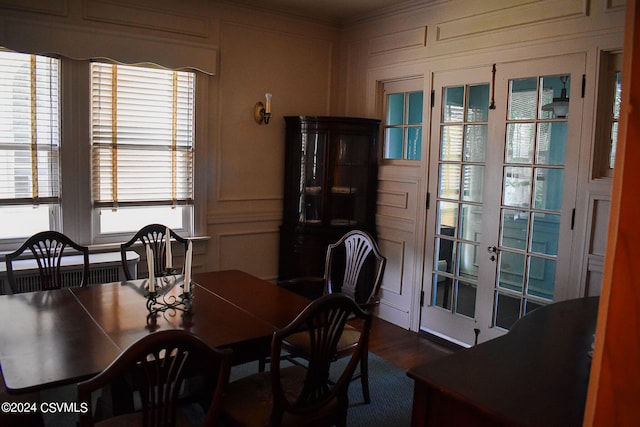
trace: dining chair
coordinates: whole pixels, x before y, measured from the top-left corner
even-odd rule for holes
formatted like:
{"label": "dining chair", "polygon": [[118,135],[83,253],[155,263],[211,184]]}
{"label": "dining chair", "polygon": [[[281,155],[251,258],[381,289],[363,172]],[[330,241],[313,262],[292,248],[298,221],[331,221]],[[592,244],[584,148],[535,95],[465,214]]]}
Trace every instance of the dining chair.
{"label": "dining chair", "polygon": [[[365,310],[372,311],[379,302],[379,294],[386,263],[386,259],[381,253],[375,241],[369,233],[359,230],[353,230],[348,232],[336,242],[328,246],[326,257],[324,277],[320,278],[310,278],[292,279],[280,284],[290,289],[301,283],[308,285],[312,281],[321,282],[324,287],[324,294],[342,293],[351,297]],[[288,353],[287,358],[291,360],[298,357],[307,358],[310,352],[309,345],[304,336],[295,334],[283,344]],[[340,340],[335,357],[340,358],[350,355],[361,332],[348,324]],[[370,403],[369,381],[368,374],[368,348],[361,352],[360,373],[353,378],[361,380],[362,392],[365,403]]]}
{"label": "dining chair", "polygon": [[[29,291],[58,289],[66,285],[85,286],[89,280],[89,251],[88,247],[77,244],[64,234],[56,231],[45,231],[34,234],[30,237],[15,251],[5,256],[6,267],[8,283],[13,293],[23,292],[14,274],[14,263],[29,249],[38,266],[39,274],[39,282],[35,289],[30,287]],[[83,268],[80,280],[76,283],[67,283],[62,274],[62,260],[64,256],[75,252],[80,253],[83,258]]]}
{"label": "dining chair", "polygon": [[[137,243],[141,243],[146,246],[150,247],[154,256],[154,262],[155,276],[159,277],[167,274],[165,253],[166,249],[166,241],[165,237],[167,226],[160,224],[152,224],[142,227],[128,242],[120,244],[121,261],[125,276],[127,280],[133,280],[135,278],[129,268],[126,254],[127,250]],[[186,255],[189,240],[180,236],[174,231],[169,229],[171,238],[178,242],[178,246],[182,248],[182,256]]]}
{"label": "dining chair", "polygon": [[[367,348],[372,313],[364,311],[349,296],[338,294],[323,296],[311,302],[289,325],[274,333],[271,346],[270,368],[269,372],[259,372],[230,383],[222,403],[221,418],[223,425],[250,427],[255,426],[318,426],[330,425],[345,426],[348,407],[348,386],[360,358],[360,353]],[[310,356],[306,366],[298,365],[280,366],[283,361],[280,356],[284,343],[292,334],[305,333],[310,344]],[[361,333],[347,362],[339,366],[334,356],[346,323],[350,319],[361,324]]]}
{"label": "dining chair", "polygon": [[[88,411],[79,414],[79,426],[84,427],[97,425],[157,427],[191,425],[217,426],[221,399],[229,380],[232,353],[231,349],[218,349],[210,346],[196,336],[185,330],[163,330],[148,335],[131,345],[104,370],[92,378],[77,384],[79,405],[89,405]],[[185,382],[194,377],[204,378],[206,399],[198,400],[205,407],[204,421],[187,415],[194,412],[193,399],[201,396],[183,396]],[[139,404],[118,406],[112,403],[134,402],[139,399]],[[111,399],[110,394],[117,394],[117,398]],[[192,404],[185,408],[184,401]],[[126,390],[127,398],[122,397]]]}

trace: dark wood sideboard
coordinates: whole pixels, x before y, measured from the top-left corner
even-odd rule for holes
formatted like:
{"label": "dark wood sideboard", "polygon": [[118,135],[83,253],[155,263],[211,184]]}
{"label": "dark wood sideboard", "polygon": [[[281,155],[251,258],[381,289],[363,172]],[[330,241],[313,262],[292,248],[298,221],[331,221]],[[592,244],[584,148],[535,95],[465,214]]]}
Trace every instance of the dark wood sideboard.
{"label": "dark wood sideboard", "polygon": [[407,375],[415,380],[412,426],[463,426],[468,427],[491,426],[559,426],[566,427],[582,425],[591,363],[590,351],[595,331],[599,297],[590,297],[555,303],[536,310],[519,320],[506,335],[409,370]]}

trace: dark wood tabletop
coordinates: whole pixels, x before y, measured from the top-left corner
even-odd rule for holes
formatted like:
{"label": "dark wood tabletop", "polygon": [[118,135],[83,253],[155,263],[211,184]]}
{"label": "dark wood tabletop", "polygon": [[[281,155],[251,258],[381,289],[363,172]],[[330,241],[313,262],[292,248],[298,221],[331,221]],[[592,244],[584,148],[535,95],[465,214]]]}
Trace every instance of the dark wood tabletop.
{"label": "dark wood tabletop", "polygon": [[595,330],[599,298],[591,297],[560,302],[537,309],[518,321],[506,335],[409,370],[408,375],[415,380],[412,426],[442,425],[487,426],[581,426],[585,406],[591,360],[589,353]]}
{"label": "dark wood tabletop", "polygon": [[282,287],[274,285],[266,286],[264,281],[256,277],[237,270],[201,273],[193,275],[193,282],[197,284],[270,325],[275,329],[283,328],[295,318],[309,302],[309,300]]}
{"label": "dark wood tabletop", "polygon": [[[192,310],[187,313],[169,310],[156,316],[150,323],[146,306],[146,279],[49,291],[0,296],[0,361],[7,390],[13,393],[27,392],[79,381],[94,375],[103,369],[127,347],[147,334],[163,329],[186,329],[199,336],[212,346],[233,348],[236,363],[254,360],[268,354],[270,340],[274,331],[290,322],[310,302],[305,298],[241,271],[235,270],[197,274],[193,276]],[[175,276],[175,284],[166,296],[177,295],[181,290],[182,276]]]}

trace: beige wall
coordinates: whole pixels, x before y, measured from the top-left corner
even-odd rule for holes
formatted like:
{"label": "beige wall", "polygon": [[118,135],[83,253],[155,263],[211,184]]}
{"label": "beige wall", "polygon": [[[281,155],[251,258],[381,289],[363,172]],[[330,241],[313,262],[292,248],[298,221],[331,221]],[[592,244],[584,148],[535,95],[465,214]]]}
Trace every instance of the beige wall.
{"label": "beige wall", "polygon": [[[325,115],[330,114],[338,49],[339,32],[334,27],[205,0],[138,0],[134,1],[68,0],[1,0],[0,5],[0,46],[31,53],[53,53],[77,60],[98,57],[108,57],[128,63],[141,61],[152,62],[171,67],[196,66],[207,71],[197,82],[206,89],[197,94],[197,119],[206,122],[197,139],[200,143],[196,150],[196,195],[199,206],[196,222],[197,234],[210,236],[206,257],[200,261],[208,269],[240,268],[271,280],[277,276],[279,226],[281,217],[285,115]],[[254,104],[264,100],[265,91],[273,93],[273,116],[269,125],[258,125],[253,118]],[[84,227],[65,223],[65,229],[76,227],[81,229],[68,231],[84,243],[91,243],[90,221],[83,221]],[[79,165],[72,178],[89,177],[81,161],[73,163]],[[68,131],[64,132],[69,139],[89,131]],[[86,119],[86,112],[66,112]],[[88,215],[88,200],[80,214]],[[79,121],[69,120],[78,126]]]}

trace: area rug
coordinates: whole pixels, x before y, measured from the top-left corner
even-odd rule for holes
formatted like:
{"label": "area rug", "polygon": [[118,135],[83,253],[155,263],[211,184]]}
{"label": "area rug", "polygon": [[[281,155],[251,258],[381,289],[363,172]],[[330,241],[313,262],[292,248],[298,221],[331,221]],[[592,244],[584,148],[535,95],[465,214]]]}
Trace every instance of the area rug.
{"label": "area rug", "polygon": [[371,403],[367,405],[363,403],[361,387],[359,380],[352,382],[349,388],[349,399],[350,405],[348,413],[348,427],[394,427],[409,426],[411,421],[411,414],[414,382],[407,376],[405,371],[370,352],[369,357],[369,375]]}
{"label": "area rug", "polygon": [[[407,376],[405,371],[388,361],[369,352],[369,376],[371,404],[364,404],[361,385],[359,380],[353,381],[349,388],[349,406],[347,427],[402,427],[410,425],[413,394],[413,381]],[[257,364],[256,362],[233,367],[231,375],[232,380],[257,372]],[[346,359],[342,359],[339,363],[346,363]]]}
{"label": "area rug", "polygon": [[[361,386],[359,379],[350,383],[349,394],[348,427],[404,427],[410,425],[413,390],[413,381],[407,376],[405,371],[373,353],[369,353],[370,404],[364,404]],[[66,386],[42,392],[41,399],[54,402],[75,402],[77,398],[75,386]],[[53,414],[49,413],[44,415],[45,427],[75,427],[77,420],[75,414],[67,413],[61,413]],[[252,374],[258,371],[257,361],[233,367],[231,374],[232,381],[241,377]],[[338,370],[346,362],[346,358],[336,362]],[[193,415],[193,419],[198,419],[204,416],[203,412]]]}

